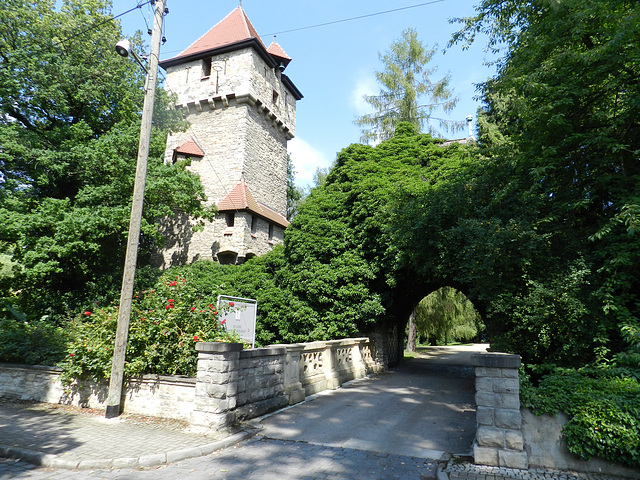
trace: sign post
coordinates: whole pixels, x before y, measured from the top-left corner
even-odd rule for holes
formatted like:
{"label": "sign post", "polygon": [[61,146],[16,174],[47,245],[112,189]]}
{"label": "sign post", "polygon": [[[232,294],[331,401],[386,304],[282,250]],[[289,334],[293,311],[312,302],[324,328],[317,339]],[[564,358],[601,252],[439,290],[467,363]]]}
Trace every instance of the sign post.
{"label": "sign post", "polygon": [[217,310],[222,313],[222,321],[224,326],[227,331],[234,331],[246,342],[251,344],[253,349],[255,345],[256,315],[257,311],[257,300],[220,295],[217,298]]}

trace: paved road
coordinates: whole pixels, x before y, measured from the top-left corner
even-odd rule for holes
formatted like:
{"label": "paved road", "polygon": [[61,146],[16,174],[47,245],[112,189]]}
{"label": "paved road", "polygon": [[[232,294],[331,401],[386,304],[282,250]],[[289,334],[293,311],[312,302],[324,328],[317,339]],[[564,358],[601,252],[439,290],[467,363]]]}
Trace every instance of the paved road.
{"label": "paved road", "polygon": [[471,369],[438,365],[434,366],[429,360],[415,358],[391,372],[354,382],[340,389],[329,392],[265,419],[261,423],[264,435],[270,438],[302,441],[315,444],[434,459],[439,459],[443,453],[467,454],[471,452],[475,429],[474,378]]}
{"label": "paved road", "polygon": [[[253,423],[257,427],[262,427],[253,438],[204,456],[144,469],[102,469],[75,471],[38,468],[20,461],[0,459],[0,479],[23,478],[58,480],[67,479],[172,479],[179,476],[188,479],[255,480],[352,479],[409,480],[433,479],[436,471],[435,461],[442,452],[461,453],[470,451],[473,434],[473,380],[469,370],[453,364],[468,352],[460,352],[443,365],[416,359],[389,373],[354,383]],[[85,436],[82,441],[84,449],[92,443],[96,455],[111,451],[124,444],[124,439],[141,429],[133,424],[129,436],[125,430],[122,442],[104,434],[106,428],[96,428],[93,442]],[[140,437],[150,452],[164,447],[165,436],[159,433],[156,438],[146,428]],[[68,442],[74,440],[73,418],[61,425],[63,436],[58,440]],[[56,440],[46,437],[48,445]],[[43,438],[35,431],[36,439]]]}
{"label": "paved road", "polygon": [[12,478],[42,480],[92,479],[119,480],[172,480],[177,478],[191,480],[209,479],[224,480],[352,480],[360,479],[397,480],[421,480],[435,477],[435,465],[422,459],[346,449],[325,447],[306,443],[265,439],[259,435],[250,440],[204,457],[194,458],[155,468],[81,471],[35,469],[27,465],[17,465],[14,472],[5,471],[4,475],[0,465],[0,479]]}

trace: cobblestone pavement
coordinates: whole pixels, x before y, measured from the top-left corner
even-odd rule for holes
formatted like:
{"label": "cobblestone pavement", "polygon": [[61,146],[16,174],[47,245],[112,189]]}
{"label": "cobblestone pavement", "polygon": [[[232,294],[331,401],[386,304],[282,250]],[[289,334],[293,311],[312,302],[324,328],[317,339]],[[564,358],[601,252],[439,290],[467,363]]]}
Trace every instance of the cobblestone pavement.
{"label": "cobblestone pavement", "polygon": [[[173,452],[173,458],[179,459],[202,454],[202,449],[208,449],[205,453],[213,452],[232,432],[217,432],[206,434],[189,433],[186,422],[136,415],[124,415],[115,419],[104,419],[104,411],[49,404],[14,403],[3,401],[0,405],[0,456],[28,456],[32,463],[68,468],[109,467],[113,465],[128,466],[139,464],[164,463],[168,452]],[[176,452],[183,452],[182,456],[175,456]]]}
{"label": "cobblestone pavement", "polygon": [[510,468],[476,465],[469,462],[462,462],[450,461],[446,467],[442,469],[438,478],[443,480],[447,478],[451,480],[494,480],[511,479],[526,480],[625,480],[625,477],[601,475],[596,473],[587,473],[579,472],[532,468],[527,470],[511,469]]}
{"label": "cobblestone pavement", "polygon": [[177,478],[190,480],[201,479],[232,480],[420,480],[436,478],[436,462],[413,457],[315,445],[307,443],[269,439],[261,436],[256,437],[203,457],[189,459],[166,465],[143,469],[58,470],[34,467],[23,462],[0,460],[0,476],[1,480],[14,478],[39,480],[88,479],[122,480],[151,479],[165,480]]}

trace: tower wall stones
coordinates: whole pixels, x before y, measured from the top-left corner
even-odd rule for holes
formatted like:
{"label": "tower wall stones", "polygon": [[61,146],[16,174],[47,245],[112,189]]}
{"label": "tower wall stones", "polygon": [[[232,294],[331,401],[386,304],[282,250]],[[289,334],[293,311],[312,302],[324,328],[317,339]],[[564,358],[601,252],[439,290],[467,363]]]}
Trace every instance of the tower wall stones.
{"label": "tower wall stones", "polygon": [[204,156],[190,156],[188,169],[199,175],[206,195],[208,206],[219,205],[241,181],[245,182],[250,194],[260,206],[257,213],[245,204],[237,204],[233,225],[228,224],[227,211],[221,211],[213,222],[205,222],[203,229],[194,233],[192,228],[194,221],[179,213],[162,221],[160,226],[165,242],[158,250],[154,262],[160,269],[201,259],[210,259],[234,263],[267,253],[274,245],[283,241],[286,223],[287,141],[293,137],[295,129],[296,102],[301,96],[278,69],[264,59],[269,57],[262,45],[250,42],[245,46],[219,49],[210,53],[188,57],[182,62],[167,62],[165,88],[177,97],[176,108],[181,110],[189,126],[187,130],[169,135],[165,155],[165,163],[175,162],[177,149],[189,141],[195,142]]}

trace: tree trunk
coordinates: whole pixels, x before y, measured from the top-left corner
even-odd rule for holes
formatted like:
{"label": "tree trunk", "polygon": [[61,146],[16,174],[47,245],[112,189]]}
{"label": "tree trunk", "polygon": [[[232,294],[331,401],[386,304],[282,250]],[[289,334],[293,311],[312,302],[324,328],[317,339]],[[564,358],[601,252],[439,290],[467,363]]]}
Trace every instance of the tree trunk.
{"label": "tree trunk", "polygon": [[417,327],[415,322],[416,314],[416,309],[414,308],[409,317],[408,330],[407,351],[416,352]]}

